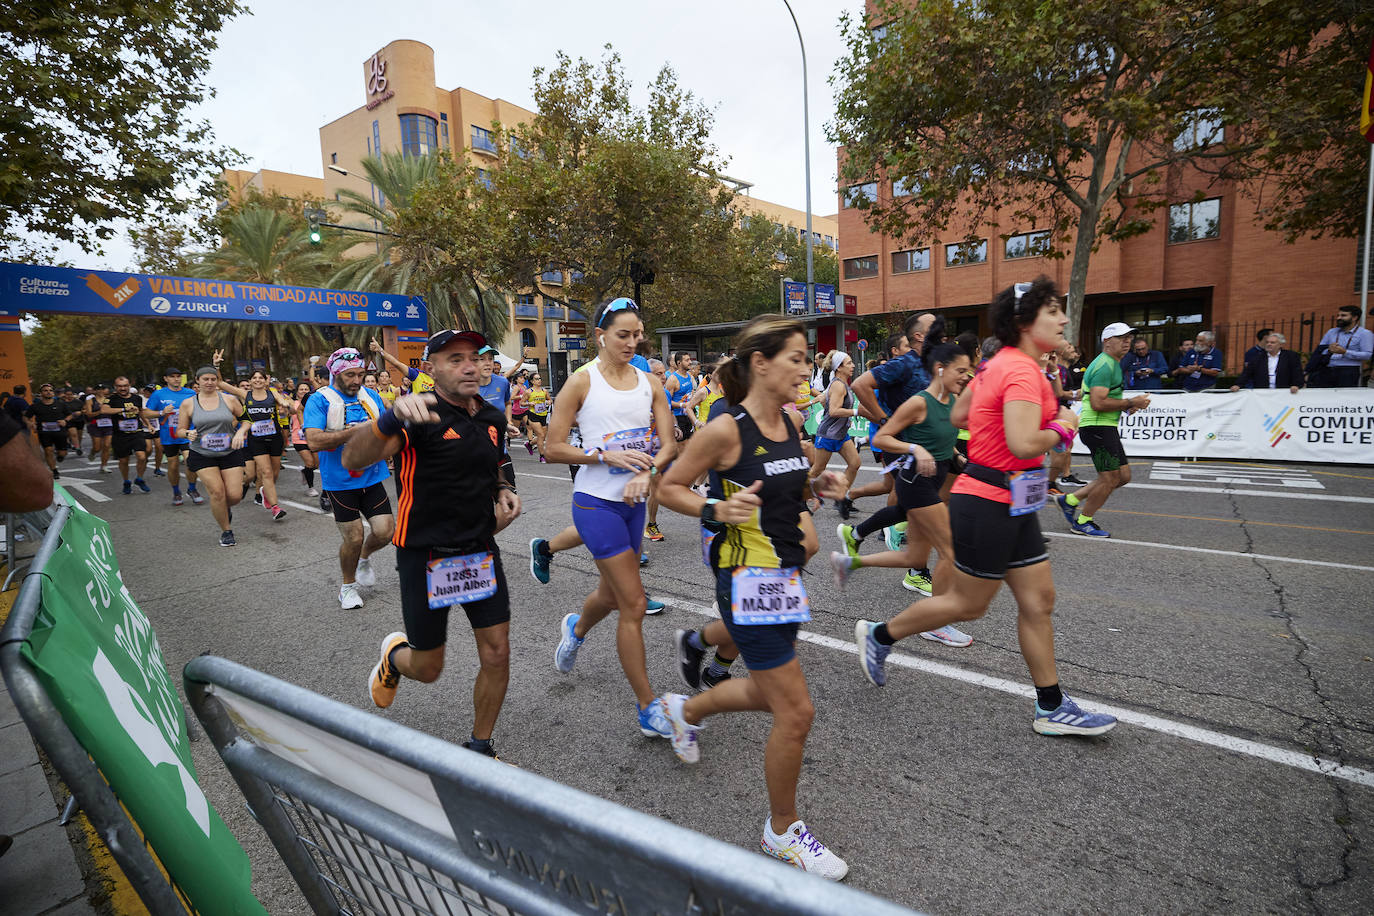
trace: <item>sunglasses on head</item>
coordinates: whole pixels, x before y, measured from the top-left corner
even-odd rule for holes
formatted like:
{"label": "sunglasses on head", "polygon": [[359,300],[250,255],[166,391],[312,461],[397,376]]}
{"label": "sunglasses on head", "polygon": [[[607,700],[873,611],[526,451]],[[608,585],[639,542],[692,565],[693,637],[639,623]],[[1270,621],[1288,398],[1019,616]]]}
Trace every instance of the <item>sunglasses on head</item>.
{"label": "sunglasses on head", "polygon": [[633,300],[626,297],[620,297],[608,304],[604,310],[597,324],[598,329],[604,327],[608,316],[620,311],[628,310],[638,312],[639,308]]}

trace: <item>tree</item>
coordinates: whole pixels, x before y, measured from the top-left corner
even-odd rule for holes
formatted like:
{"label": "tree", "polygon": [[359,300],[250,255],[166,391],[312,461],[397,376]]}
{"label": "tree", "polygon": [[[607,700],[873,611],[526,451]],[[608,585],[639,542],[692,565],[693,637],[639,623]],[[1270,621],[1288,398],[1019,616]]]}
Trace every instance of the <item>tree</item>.
{"label": "tree", "polygon": [[165,368],[172,365],[189,374],[199,365],[209,362],[211,346],[198,326],[205,323],[184,320],[69,314],[43,314],[39,325],[24,336],[25,353],[31,376],[37,381],[83,386],[102,380],[108,382],[118,375],[128,375],[136,384],[153,383],[161,385]]}
{"label": "tree", "polygon": [[6,25],[0,33],[0,133],[4,150],[0,157],[0,256],[24,261],[53,250],[51,239],[74,243],[89,252],[98,252],[119,219],[143,219],[149,211],[184,212],[199,197],[209,197],[214,179],[236,154],[213,146],[209,122],[192,120],[188,113],[212,92],[203,80],[221,27],[245,8],[236,0],[151,0],[131,5],[75,0],[65,3],[23,3],[7,5]]}
{"label": "tree", "polygon": [[[1228,0],[1082,0],[1073,4],[1025,0],[874,0],[864,20],[842,19],[848,51],[832,80],[837,87],[837,114],[830,138],[844,147],[840,181],[873,228],[913,243],[928,241],[954,227],[954,239],[974,239],[984,227],[1049,227],[1048,255],[1072,255],[1068,296],[1072,335],[1077,333],[1090,256],[1103,239],[1120,240],[1149,230],[1156,211],[1220,180],[1237,181],[1244,192],[1258,195],[1268,179],[1274,183],[1272,202],[1289,208],[1306,197],[1303,174],[1289,171],[1299,162],[1331,165],[1345,146],[1333,139],[1353,131],[1353,102],[1338,123],[1331,123],[1333,88],[1354,83],[1336,69],[1337,47],[1363,22],[1366,39],[1374,13],[1347,0],[1320,0],[1299,12],[1297,4]],[[859,190],[866,181],[899,180],[910,193],[888,198]],[[1294,235],[1324,222],[1311,210],[1288,224]],[[1284,225],[1287,216],[1271,211],[1270,223]]]}

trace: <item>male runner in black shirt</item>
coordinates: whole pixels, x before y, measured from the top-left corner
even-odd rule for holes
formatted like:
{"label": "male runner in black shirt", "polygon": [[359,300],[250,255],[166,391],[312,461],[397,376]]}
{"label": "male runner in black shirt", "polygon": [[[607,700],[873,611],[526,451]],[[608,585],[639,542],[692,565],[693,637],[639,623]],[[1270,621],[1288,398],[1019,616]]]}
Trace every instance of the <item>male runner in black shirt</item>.
{"label": "male runner in black shirt", "polygon": [[[124,375],[114,380],[114,392],[103,406],[98,406],[94,413],[114,418],[113,441],[113,453],[117,461],[123,480],[123,495],[132,494],[132,486],[136,485],[142,493],[147,493],[151,491],[143,479],[147,464],[147,443],[144,419],[156,416],[153,412],[146,410],[142,396],[132,391],[130,380]],[[137,463],[135,477],[131,484],[129,476],[129,459],[131,455],[136,456]]]}
{"label": "male runner in black shirt", "polygon": [[66,427],[70,411],[64,404],[56,399],[53,385],[45,383],[39,387],[38,398],[25,412],[25,416],[31,420],[54,480],[61,477],[56,463],[65,460],[68,446]]}
{"label": "male runner in black shirt", "polygon": [[477,332],[445,330],[430,337],[423,359],[432,363],[433,392],[400,395],[376,420],[360,426],[344,446],[342,465],[355,470],[395,456],[398,498],[394,540],[406,632],[390,633],[382,642],[380,659],[368,680],[374,704],[385,709],[393,701],[401,676],[428,683],[437,679],[443,667],[449,607],[460,604],[468,616],[477,644],[480,665],[474,688],[474,725],[466,748],[495,757],[491,737],[507,688],[509,673],[509,594],[494,536],[520,514],[520,501],[509,472],[510,458],[502,451],[507,424],[505,414],[481,398],[478,352],[487,341]]}

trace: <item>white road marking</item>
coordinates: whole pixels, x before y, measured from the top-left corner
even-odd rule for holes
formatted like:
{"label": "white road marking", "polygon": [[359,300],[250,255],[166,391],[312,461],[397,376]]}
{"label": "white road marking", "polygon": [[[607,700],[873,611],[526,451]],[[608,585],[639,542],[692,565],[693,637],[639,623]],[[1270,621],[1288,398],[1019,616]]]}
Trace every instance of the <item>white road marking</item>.
{"label": "white road marking", "polygon": [[[1120,721],[1186,740],[1328,776],[1339,778],[1374,789],[1374,772],[1344,765],[1332,760],[1272,746],[1148,714],[1096,702],[1079,704],[1084,708],[1113,715]],[[1035,698],[1034,688],[1027,684],[968,670],[951,665],[893,651],[887,663],[990,689],[1031,700]],[[857,656],[858,647],[853,643],[802,629],[797,635],[800,640]],[[669,600],[670,606],[706,617],[718,617],[713,609]]]}
{"label": "white road marking", "polygon": [[1310,493],[1291,493],[1237,488],[1232,486],[1213,487],[1164,484],[1138,483],[1134,481],[1128,485],[1130,490],[1147,489],[1169,491],[1251,496],[1333,502],[1345,504],[1374,504],[1374,498]]}
{"label": "white road marking", "polygon": [[1250,485],[1284,487],[1294,489],[1326,489],[1322,483],[1305,470],[1280,467],[1266,468],[1252,468],[1229,465],[1203,465],[1156,461],[1147,469],[1148,479],[1155,481],[1170,481]]}
{"label": "white road marking", "polygon": [[110,501],[110,497],[93,490],[92,486],[98,483],[104,483],[104,480],[87,480],[64,476],[55,480],[69,490],[77,490],[93,502],[103,502]]}
{"label": "white road marking", "polygon": [[1168,550],[1227,556],[1244,559],[1256,559],[1305,565],[1336,568],[1341,570],[1374,572],[1374,566],[1366,566],[1335,562],[1224,550],[1118,538],[1102,538],[1056,532],[1041,532],[1047,536],[1071,539],[1080,542],[1090,542],[1112,544],[1123,544]]}
{"label": "white road marking", "polygon": [[278,498],[279,505],[294,508],[303,511],[310,512],[316,514],[326,514],[317,506],[313,507],[305,504]]}

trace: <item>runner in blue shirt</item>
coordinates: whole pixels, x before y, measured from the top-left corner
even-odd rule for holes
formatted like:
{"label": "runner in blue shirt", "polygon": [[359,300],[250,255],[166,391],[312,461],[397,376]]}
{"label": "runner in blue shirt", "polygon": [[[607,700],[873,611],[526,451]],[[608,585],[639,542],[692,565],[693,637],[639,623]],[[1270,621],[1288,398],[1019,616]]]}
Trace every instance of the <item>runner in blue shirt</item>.
{"label": "runner in blue shirt", "polygon": [[[159,437],[164,455],[167,460],[167,478],[173,490],[172,506],[181,506],[184,502],[180,488],[180,455],[189,448],[189,440],[178,435],[179,410],[182,402],[195,394],[183,386],[181,370],[169,366],[164,373],[165,386],[156,390],[149,396],[145,405],[147,409],[160,415]],[[187,466],[187,494],[197,506],[205,501],[196,488],[196,473]]]}

